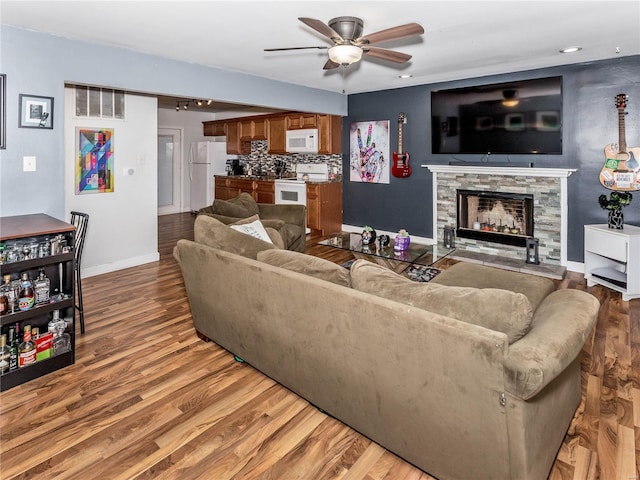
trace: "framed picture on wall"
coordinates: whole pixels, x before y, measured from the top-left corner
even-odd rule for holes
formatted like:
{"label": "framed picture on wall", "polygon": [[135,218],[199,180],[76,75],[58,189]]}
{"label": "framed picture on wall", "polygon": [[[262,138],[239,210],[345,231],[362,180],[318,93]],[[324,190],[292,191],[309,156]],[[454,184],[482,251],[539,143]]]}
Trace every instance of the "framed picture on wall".
{"label": "framed picture on wall", "polygon": [[53,129],[53,107],[54,97],[49,97],[37,96],[33,95],[19,94],[19,127],[24,128],[34,128]]}
{"label": "framed picture on wall", "polygon": [[0,74],[0,149],[6,149],[6,74]]}

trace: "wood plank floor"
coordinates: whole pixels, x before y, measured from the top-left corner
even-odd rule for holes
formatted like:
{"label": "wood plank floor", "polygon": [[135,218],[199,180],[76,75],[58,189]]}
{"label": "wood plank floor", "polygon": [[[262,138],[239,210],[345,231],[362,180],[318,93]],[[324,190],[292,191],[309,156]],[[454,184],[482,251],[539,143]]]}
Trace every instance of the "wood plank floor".
{"label": "wood plank floor", "polygon": [[[261,479],[426,480],[432,478],[317,409],[245,364],[236,363],[231,355],[212,343],[204,343],[196,337],[179,268],[170,253],[178,238],[192,238],[193,215],[182,214],[159,217],[160,262],[85,279],[83,283],[87,333],[77,339],[76,364],[0,394],[0,479],[120,479]],[[584,479],[629,480],[640,478],[637,464],[640,458],[640,299],[624,303],[619,294],[602,287],[587,288],[581,274],[570,273],[557,287],[586,290],[598,297],[602,305],[596,331],[582,351],[583,399],[549,477],[554,480]],[[308,252],[340,263],[351,258],[349,253],[315,245],[317,237],[308,241]]]}

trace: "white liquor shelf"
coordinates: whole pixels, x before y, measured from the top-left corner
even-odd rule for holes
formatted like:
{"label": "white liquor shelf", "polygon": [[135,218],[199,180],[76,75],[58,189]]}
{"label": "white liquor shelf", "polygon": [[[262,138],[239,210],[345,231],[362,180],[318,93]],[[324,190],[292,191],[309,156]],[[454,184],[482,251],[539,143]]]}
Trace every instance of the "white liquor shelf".
{"label": "white liquor shelf", "polygon": [[621,229],[609,229],[607,224],[598,224],[596,225],[585,225],[584,238],[585,250],[584,255],[585,277],[587,281],[587,286],[602,285],[622,293],[622,299],[628,301],[633,299],[640,298],[640,226],[626,225]]}

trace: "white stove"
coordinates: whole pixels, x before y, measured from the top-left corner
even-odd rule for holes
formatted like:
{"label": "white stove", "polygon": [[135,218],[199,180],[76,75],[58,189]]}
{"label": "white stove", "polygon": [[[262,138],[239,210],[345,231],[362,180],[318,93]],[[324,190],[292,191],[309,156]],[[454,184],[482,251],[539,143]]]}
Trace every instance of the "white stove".
{"label": "white stove", "polygon": [[281,179],[276,180],[276,185],[279,181],[285,183],[296,182],[300,183],[308,181],[317,182],[327,181],[329,178],[329,167],[327,163],[313,164],[300,163],[296,165],[296,177]]}
{"label": "white stove", "polygon": [[[298,204],[307,205],[306,182],[317,182],[328,181],[329,177],[329,168],[327,163],[311,164],[300,163],[296,165],[296,177],[275,180],[275,204]],[[306,233],[311,233],[308,227]]]}

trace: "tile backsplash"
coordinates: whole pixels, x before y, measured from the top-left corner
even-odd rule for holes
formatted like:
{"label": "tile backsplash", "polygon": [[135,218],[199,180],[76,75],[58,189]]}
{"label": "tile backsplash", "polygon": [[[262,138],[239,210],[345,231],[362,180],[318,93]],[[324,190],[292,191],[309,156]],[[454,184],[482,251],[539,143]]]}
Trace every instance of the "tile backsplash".
{"label": "tile backsplash", "polygon": [[285,161],[286,167],[283,173],[294,173],[296,164],[299,163],[328,163],[330,170],[334,167],[340,172],[342,168],[342,156],[339,154],[326,155],[314,154],[293,154],[277,155],[268,153],[268,144],[266,140],[251,141],[251,155],[238,155],[238,158],[244,167],[247,173],[250,168],[253,172],[260,171],[264,174],[275,174],[275,169],[276,161]]}

